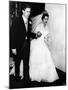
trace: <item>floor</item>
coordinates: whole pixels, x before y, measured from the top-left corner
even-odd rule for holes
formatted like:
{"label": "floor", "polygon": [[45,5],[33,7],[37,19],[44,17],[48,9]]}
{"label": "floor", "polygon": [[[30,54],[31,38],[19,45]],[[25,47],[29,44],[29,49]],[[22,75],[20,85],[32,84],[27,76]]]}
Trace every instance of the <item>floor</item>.
{"label": "floor", "polygon": [[65,86],[66,84],[66,73],[65,73],[60,70],[56,68],[57,72],[59,76],[59,80],[56,81],[52,83],[42,82],[38,83],[40,82],[34,81],[30,81],[30,82],[26,84],[25,85],[24,80],[16,81],[14,76],[12,74],[9,78],[9,84],[10,88],[9,86],[10,89],[20,88],[24,88],[37,87],[42,87],[55,86]]}

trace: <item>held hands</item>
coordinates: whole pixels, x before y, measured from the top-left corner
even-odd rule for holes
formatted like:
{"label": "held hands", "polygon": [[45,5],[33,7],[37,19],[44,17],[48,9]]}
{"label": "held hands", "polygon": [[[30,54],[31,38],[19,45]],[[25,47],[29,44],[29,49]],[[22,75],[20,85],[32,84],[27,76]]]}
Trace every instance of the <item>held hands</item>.
{"label": "held hands", "polygon": [[41,35],[41,32],[38,31],[36,35],[37,38],[41,37],[42,33]]}

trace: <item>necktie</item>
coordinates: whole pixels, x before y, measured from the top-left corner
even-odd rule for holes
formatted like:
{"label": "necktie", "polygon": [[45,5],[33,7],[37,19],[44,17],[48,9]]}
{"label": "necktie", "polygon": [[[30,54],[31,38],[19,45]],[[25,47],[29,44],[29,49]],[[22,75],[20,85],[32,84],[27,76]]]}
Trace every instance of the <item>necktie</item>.
{"label": "necktie", "polygon": [[26,29],[26,33],[28,29],[28,23],[26,21],[25,25]]}
{"label": "necktie", "polygon": [[[28,23],[25,23],[26,31],[27,33],[28,29]],[[27,36],[25,38],[27,41]]]}

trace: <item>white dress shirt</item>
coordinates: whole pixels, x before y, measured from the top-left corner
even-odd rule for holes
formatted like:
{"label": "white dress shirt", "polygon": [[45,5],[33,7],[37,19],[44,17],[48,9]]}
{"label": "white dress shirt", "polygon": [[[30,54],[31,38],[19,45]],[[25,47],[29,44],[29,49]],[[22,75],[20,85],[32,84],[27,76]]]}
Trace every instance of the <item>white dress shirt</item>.
{"label": "white dress shirt", "polygon": [[22,15],[24,22],[26,29],[26,33],[28,29],[28,19],[23,15]]}

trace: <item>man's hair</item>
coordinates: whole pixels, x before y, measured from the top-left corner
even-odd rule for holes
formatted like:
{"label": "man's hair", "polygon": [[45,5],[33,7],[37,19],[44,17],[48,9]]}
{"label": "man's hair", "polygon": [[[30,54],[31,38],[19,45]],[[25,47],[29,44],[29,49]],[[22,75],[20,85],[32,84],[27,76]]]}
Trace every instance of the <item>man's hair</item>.
{"label": "man's hair", "polygon": [[28,4],[24,4],[22,9],[25,10],[26,8],[30,8],[32,7]]}

